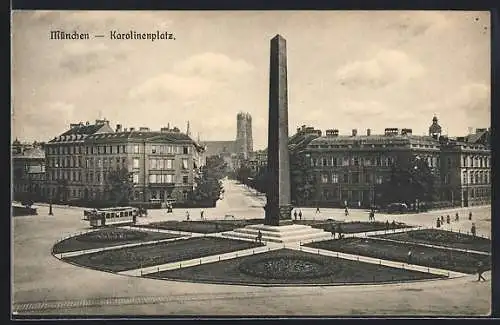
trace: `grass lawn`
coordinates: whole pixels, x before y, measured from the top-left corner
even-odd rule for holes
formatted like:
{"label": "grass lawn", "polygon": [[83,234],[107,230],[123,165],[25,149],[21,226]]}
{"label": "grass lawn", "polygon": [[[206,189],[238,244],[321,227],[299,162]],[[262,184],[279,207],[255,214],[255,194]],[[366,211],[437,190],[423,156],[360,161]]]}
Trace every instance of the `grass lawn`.
{"label": "grass lawn", "polygon": [[144,267],[145,267],[186,260],[227,253],[260,246],[262,245],[252,242],[221,238],[202,237],[193,238],[155,244],[144,245],[126,248],[122,248],[100,252],[64,258],[63,259],[73,263],[101,270],[116,272]]}
{"label": "grass lawn", "polygon": [[[319,255],[288,249],[281,249],[276,251],[267,252],[253,255],[174,270],[164,271],[147,275],[147,277],[189,280],[197,282],[251,284],[296,284],[363,283],[393,281],[402,281],[437,278],[441,276],[420,272],[405,270],[372,264]],[[310,276],[315,273],[319,276]]]}
{"label": "grass lawn", "polygon": [[428,247],[409,244],[385,241],[368,238],[347,238],[340,240],[331,240],[307,244],[304,246],[365,256],[402,262],[407,262],[407,255],[409,250],[412,249],[413,260],[413,264],[472,274],[477,272],[477,263],[482,260],[485,265],[490,266],[490,256]]}
{"label": "grass lawn", "polygon": [[486,238],[478,237],[474,238],[473,236],[456,232],[434,229],[426,229],[424,230],[417,230],[400,233],[389,234],[385,235],[377,235],[372,237],[378,238],[377,237],[403,241],[428,244],[456,248],[480,251],[491,252],[491,240]]}
{"label": "grass lawn", "polygon": [[243,220],[217,220],[195,221],[168,221],[152,223],[148,225],[140,225],[140,227],[147,228],[189,232],[198,233],[214,233],[221,232],[230,231],[237,228],[241,228],[247,226],[247,225],[263,223],[263,219],[247,219]]}
{"label": "grass lawn", "polygon": [[93,232],[87,233],[69,238],[55,244],[52,251],[56,254],[104,247],[116,246],[126,244],[136,243],[166,239],[176,238],[180,236],[170,234],[130,230],[119,228],[114,228],[110,227],[97,230]]}

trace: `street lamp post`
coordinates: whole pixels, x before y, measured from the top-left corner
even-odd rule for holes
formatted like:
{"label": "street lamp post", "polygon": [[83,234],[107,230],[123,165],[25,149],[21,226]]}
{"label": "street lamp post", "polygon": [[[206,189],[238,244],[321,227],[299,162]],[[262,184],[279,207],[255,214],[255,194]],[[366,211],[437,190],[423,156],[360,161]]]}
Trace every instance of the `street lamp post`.
{"label": "street lamp post", "polygon": [[53,195],[49,194],[49,213],[47,213],[51,216],[53,215],[52,204],[52,196]]}

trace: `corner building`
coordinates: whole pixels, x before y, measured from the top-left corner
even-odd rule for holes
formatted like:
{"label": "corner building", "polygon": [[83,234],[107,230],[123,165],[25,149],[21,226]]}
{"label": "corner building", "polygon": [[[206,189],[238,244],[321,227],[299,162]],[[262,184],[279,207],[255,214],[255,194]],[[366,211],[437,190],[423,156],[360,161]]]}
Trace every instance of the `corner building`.
{"label": "corner building", "polygon": [[107,200],[109,196],[108,176],[112,171],[124,168],[132,173],[132,179],[134,190],[130,198],[131,202],[165,202],[169,201],[180,202],[186,201],[194,186],[195,179],[203,162],[202,156],[203,148],[178,129],[162,128],[159,132],[143,127],[136,130],[135,128],[123,129],[121,125],[117,125],[114,131],[107,120],[97,120],[94,125],[72,124],[70,130],[50,141],[47,147],[48,173],[50,193],[56,201],[68,201]]}

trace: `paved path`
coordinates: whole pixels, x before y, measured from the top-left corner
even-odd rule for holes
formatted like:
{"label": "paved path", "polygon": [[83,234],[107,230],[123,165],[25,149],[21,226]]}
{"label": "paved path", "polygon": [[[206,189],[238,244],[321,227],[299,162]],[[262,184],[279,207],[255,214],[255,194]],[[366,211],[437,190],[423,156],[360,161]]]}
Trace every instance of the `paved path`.
{"label": "paved path", "polygon": [[[194,316],[205,315],[261,316],[266,315],[307,315],[314,316],[337,315],[349,316],[370,315],[432,315],[437,316],[486,315],[490,312],[491,296],[491,282],[475,282],[476,276],[466,276],[443,281],[374,285],[330,287],[255,287],[218,285],[157,280],[138,277],[126,277],[79,267],[54,259],[50,253],[53,245],[64,233],[71,234],[88,229],[88,223],[82,220],[83,208],[54,208],[54,216],[47,216],[48,208],[41,206],[38,215],[12,218],[12,282],[13,308],[21,313],[69,315],[93,314],[106,315],[190,315]],[[217,208],[204,210],[209,219],[233,213],[238,218],[263,218],[263,209],[251,207],[249,201],[239,185],[226,185],[226,198],[231,198],[230,202],[219,201]],[[461,210],[462,218],[472,209],[478,230],[486,233],[490,231],[491,208],[475,207]],[[439,213],[394,216],[395,221],[432,227]],[[185,211],[181,210],[171,215],[160,211],[150,211],[150,220],[183,220]],[[352,211],[349,219],[367,221],[366,214]],[[305,218],[313,215],[314,209],[303,208]],[[342,217],[342,211],[331,210],[325,219],[337,214]],[[470,228],[470,221],[461,221],[462,229]],[[491,273],[485,272],[486,279],[490,279]],[[196,215],[193,208],[191,215]]]}
{"label": "paved path", "polygon": [[412,270],[427,273],[429,273],[451,277],[460,277],[468,275],[466,273],[455,272],[443,269],[433,268],[417,265],[387,260],[352,254],[344,253],[333,251],[302,246],[299,250],[310,253],[341,258],[343,259],[352,260],[373,264],[377,264],[401,269]]}
{"label": "paved path", "polygon": [[221,254],[186,260],[147,267],[136,269],[119,272],[120,275],[138,276],[163,271],[176,269],[193,266],[230,259],[262,253],[275,250],[282,248],[282,245],[266,245],[268,246],[259,247],[237,251]]}
{"label": "paved path", "polygon": [[489,252],[479,251],[474,250],[457,248],[445,246],[435,245],[422,243],[406,241],[397,240],[386,238],[375,237],[371,237],[371,239],[376,240],[386,241],[398,243],[410,244],[416,246],[422,246],[427,247],[436,248],[444,250],[457,251],[461,252],[472,253],[482,255],[487,255],[487,256],[491,255]]}
{"label": "paved path", "polygon": [[77,256],[99,252],[119,249],[128,247],[132,247],[149,245],[156,244],[178,240],[192,238],[188,236],[189,237],[181,237],[164,239],[151,241],[142,242],[125,244],[103,247],[92,249],[83,250],[61,253],[55,254],[56,257],[61,259],[64,258]]}

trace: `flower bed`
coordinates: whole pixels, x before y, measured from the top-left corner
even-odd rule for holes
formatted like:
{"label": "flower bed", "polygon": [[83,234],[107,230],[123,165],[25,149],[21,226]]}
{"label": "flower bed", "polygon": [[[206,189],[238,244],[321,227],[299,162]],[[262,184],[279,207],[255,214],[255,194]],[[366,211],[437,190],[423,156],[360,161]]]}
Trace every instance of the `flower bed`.
{"label": "flower bed", "polygon": [[230,231],[237,228],[241,228],[247,226],[247,225],[263,223],[263,219],[250,219],[248,220],[216,220],[194,221],[168,221],[152,223],[148,225],[139,225],[143,228],[160,229],[198,233],[214,233],[221,232]]}
{"label": "flower bed", "polygon": [[[326,231],[331,231],[333,225],[337,226],[339,224],[341,225],[342,231],[345,234],[358,233],[376,231],[385,230],[386,226],[385,222],[375,221],[377,222],[365,222],[361,221],[343,222],[336,221],[330,220],[303,220],[301,221],[294,221],[294,223],[301,224],[309,225],[315,228],[322,229]],[[398,229],[411,227],[403,223],[396,223],[394,228],[390,223],[390,230],[394,229]]]}
{"label": "flower bed", "polygon": [[221,238],[207,237],[198,237],[196,238],[184,239],[168,242],[123,248],[65,258],[63,259],[81,265],[101,270],[116,272],[133,269],[193,259],[207,256],[216,255],[257,247],[263,245],[252,242]]}
{"label": "flower bed", "polygon": [[418,265],[466,273],[473,273],[477,272],[477,265],[479,261],[483,261],[484,265],[490,265],[490,256],[436,248],[422,246],[402,243],[378,240],[370,238],[347,238],[340,240],[331,240],[307,244],[305,246],[333,251],[365,256],[406,263],[408,251],[412,249],[412,263]]}
{"label": "flower bed", "polygon": [[53,253],[57,254],[62,253],[106,247],[135,243],[175,238],[180,236],[170,234],[140,231],[131,230],[119,228],[104,228],[98,230],[65,239],[55,244],[53,248]]}
{"label": "flower bed", "polygon": [[190,280],[196,282],[221,283],[244,284],[242,285],[257,284],[333,284],[366,283],[416,280],[442,278],[433,274],[399,269],[395,268],[319,255],[288,249],[282,249],[263,253],[189,267],[146,275],[146,277],[156,278]]}
{"label": "flower bed", "polygon": [[484,238],[471,236],[466,234],[436,229],[426,229],[424,230],[417,230],[400,233],[372,236],[375,238],[384,238],[402,241],[406,241],[441,246],[464,249],[488,252],[491,252],[491,240]]}

